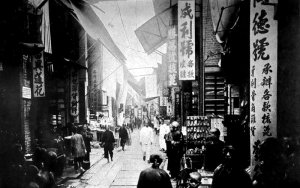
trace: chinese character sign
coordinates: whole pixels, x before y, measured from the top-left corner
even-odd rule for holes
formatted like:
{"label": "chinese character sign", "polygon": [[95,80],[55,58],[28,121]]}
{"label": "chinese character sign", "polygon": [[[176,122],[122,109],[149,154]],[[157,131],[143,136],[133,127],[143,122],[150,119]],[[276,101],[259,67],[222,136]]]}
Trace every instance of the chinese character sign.
{"label": "chinese character sign", "polygon": [[78,116],[79,112],[79,94],[78,85],[79,81],[78,74],[76,70],[72,69],[71,72],[71,82],[70,87],[71,85],[70,92],[70,114],[73,116]]}
{"label": "chinese character sign", "polygon": [[38,54],[33,56],[32,60],[33,64],[32,68],[33,70],[33,89],[34,97],[45,97],[45,82],[44,67],[44,63],[43,52],[42,52]]}
{"label": "chinese character sign", "polygon": [[195,80],[195,1],[193,0],[179,0],[178,3],[178,62],[179,76],[179,80]]}
{"label": "chinese character sign", "polygon": [[165,97],[161,96],[160,99],[160,106],[167,106],[168,98],[169,97]]}
{"label": "chinese character sign", "polygon": [[262,141],[269,137],[277,137],[277,38],[278,34],[277,29],[277,22],[274,18],[274,6],[263,5],[261,0],[251,0],[250,17],[250,123],[251,157],[251,165],[256,165],[258,161],[258,150]]}
{"label": "chinese character sign", "polygon": [[146,94],[146,98],[156,97],[158,96],[157,91],[157,75],[147,75],[149,76],[145,76],[145,86]]}
{"label": "chinese character sign", "polygon": [[177,49],[177,35],[176,31],[177,31],[175,26],[173,26],[169,28],[168,33],[167,52],[167,54],[168,60],[167,58],[168,66],[168,85],[169,87],[173,87],[178,85],[178,69]]}

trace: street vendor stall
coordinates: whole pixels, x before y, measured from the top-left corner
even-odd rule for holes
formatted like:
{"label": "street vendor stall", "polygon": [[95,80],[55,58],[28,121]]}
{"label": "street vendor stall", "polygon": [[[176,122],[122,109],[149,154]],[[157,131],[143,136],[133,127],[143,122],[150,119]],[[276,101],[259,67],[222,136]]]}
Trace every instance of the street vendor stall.
{"label": "street vendor stall", "polygon": [[188,116],[185,124],[186,126],[187,133],[186,142],[186,152],[185,157],[188,157],[192,159],[192,168],[196,168],[199,169],[202,167],[203,161],[203,150],[207,136],[208,136],[210,128],[210,122],[208,117],[206,116]]}
{"label": "street vendor stall", "polygon": [[[201,174],[201,183],[200,187],[203,188],[211,187],[213,172],[210,172],[203,170],[204,154],[203,152],[208,135],[211,128],[211,124],[210,119],[206,116],[187,116],[186,121],[182,129],[186,134],[186,142],[185,149],[186,153],[184,155],[183,160],[183,167],[182,171],[196,171]],[[179,179],[176,187],[181,187],[181,185],[186,184],[185,180]]]}

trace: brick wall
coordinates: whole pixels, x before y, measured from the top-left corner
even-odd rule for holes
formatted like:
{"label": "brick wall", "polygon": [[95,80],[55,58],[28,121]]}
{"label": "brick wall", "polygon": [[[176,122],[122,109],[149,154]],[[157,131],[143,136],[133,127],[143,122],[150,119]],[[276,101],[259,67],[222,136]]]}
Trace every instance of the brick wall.
{"label": "brick wall", "polygon": [[[209,0],[204,0],[202,1],[203,5],[203,9],[202,13],[203,19],[203,59],[205,60],[210,53],[210,50],[212,53],[216,53],[222,51],[221,46],[216,40],[216,38],[212,31],[214,31],[213,26],[210,9],[209,2]],[[207,59],[205,63],[207,67],[208,66],[217,66],[217,64],[220,58],[220,55],[215,55],[217,56],[212,56]]]}

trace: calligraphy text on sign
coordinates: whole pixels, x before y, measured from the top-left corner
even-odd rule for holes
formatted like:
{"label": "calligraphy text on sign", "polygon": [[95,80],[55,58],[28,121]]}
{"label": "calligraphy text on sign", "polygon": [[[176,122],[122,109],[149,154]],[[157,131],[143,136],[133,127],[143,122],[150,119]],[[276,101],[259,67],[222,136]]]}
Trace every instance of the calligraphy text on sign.
{"label": "calligraphy text on sign", "polygon": [[177,47],[177,36],[176,29],[175,27],[171,27],[168,32],[168,39],[167,54],[168,60],[167,58],[168,64],[168,85],[169,87],[173,87],[178,85],[178,68]]}
{"label": "calligraphy text on sign", "polygon": [[72,70],[71,73],[71,93],[70,91],[71,97],[70,95],[71,99],[70,103],[71,111],[72,112],[70,112],[72,116],[78,116],[79,110],[79,99],[78,82],[78,75],[76,71],[74,70]]}
{"label": "calligraphy text on sign", "polygon": [[258,150],[262,141],[268,137],[277,137],[277,124],[276,126],[277,118],[277,110],[276,106],[277,96],[277,22],[274,18],[274,7],[263,5],[261,0],[252,0],[250,11],[250,63],[250,124],[251,146],[251,158],[252,164],[258,161]]}
{"label": "calligraphy text on sign", "polygon": [[178,67],[179,71],[179,80],[195,80],[195,1],[193,0],[179,0],[178,3],[178,57],[179,63]]}
{"label": "calligraphy text on sign", "polygon": [[33,56],[33,89],[34,97],[45,97],[45,82],[44,69],[44,65],[43,52],[42,52],[38,54]]}

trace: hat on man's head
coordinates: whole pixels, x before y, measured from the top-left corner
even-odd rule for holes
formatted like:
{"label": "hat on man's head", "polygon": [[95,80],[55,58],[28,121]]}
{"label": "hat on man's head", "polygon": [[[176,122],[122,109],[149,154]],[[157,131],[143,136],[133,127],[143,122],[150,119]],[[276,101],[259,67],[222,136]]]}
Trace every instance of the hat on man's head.
{"label": "hat on man's head", "polygon": [[174,127],[178,127],[179,125],[180,124],[176,121],[173,121],[171,125]]}
{"label": "hat on man's head", "polygon": [[149,162],[152,163],[156,162],[155,161],[160,164],[161,162],[162,164],[162,157],[158,154],[154,154],[150,155],[150,157]]}

